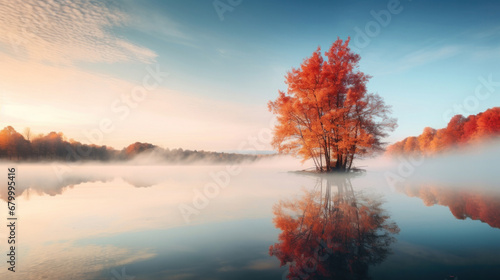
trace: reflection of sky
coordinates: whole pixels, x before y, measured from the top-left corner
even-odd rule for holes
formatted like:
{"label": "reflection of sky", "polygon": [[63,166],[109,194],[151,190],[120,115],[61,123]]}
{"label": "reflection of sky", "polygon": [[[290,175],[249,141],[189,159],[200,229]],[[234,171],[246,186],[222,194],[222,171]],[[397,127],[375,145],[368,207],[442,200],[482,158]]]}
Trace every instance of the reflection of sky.
{"label": "reflection of sky", "polygon": [[144,260],[127,266],[127,271],[132,275],[140,275],[148,279],[176,279],[175,276],[183,275],[182,279],[242,279],[279,279],[283,269],[279,269],[279,262],[268,255],[269,241],[276,238],[278,231],[274,229],[269,219],[249,219],[166,229],[153,230],[146,232],[128,232],[105,238],[92,238],[81,240],[77,244],[86,246],[90,244],[112,244],[118,247],[127,247],[134,251],[143,248],[152,248],[157,253],[154,258]]}
{"label": "reflection of sky", "polygon": [[[447,206],[439,205],[426,206],[425,197],[407,196],[403,190],[398,188],[391,190],[387,185],[382,173],[374,173],[357,181],[363,185],[377,184],[383,192],[386,202],[384,206],[401,229],[397,242],[393,247],[394,253],[382,264],[373,268],[372,274],[375,278],[388,279],[401,279],[401,275],[405,275],[403,279],[443,279],[451,275],[460,275],[459,279],[487,279],[492,275],[496,275],[500,261],[500,230],[478,220],[467,219],[463,220],[456,219]],[[465,189],[471,194],[480,196],[483,192],[480,181],[476,180],[477,185]],[[454,195],[464,189],[459,187],[436,185],[447,192],[441,193]],[[417,184],[414,189],[418,191],[426,186]],[[497,197],[500,191],[495,191]],[[487,190],[491,193],[489,186]]]}
{"label": "reflection of sky", "polygon": [[[126,267],[126,273],[139,279],[196,279],[202,278],[225,279],[280,279],[285,268],[279,268],[279,261],[268,255],[268,248],[277,241],[278,231],[272,224],[272,206],[282,199],[289,199],[302,195],[301,188],[312,188],[315,182],[313,178],[284,172],[267,167],[246,167],[240,175],[231,177],[230,185],[221,191],[198,216],[193,216],[191,225],[186,225],[177,207],[181,203],[190,204],[195,190],[212,181],[208,173],[220,171],[221,166],[203,167],[88,167],[75,168],[73,187],[56,186],[57,179],[48,182],[50,166],[45,171],[40,167],[19,166],[19,181],[30,182],[31,189],[17,199],[19,226],[18,230],[20,269],[13,279],[39,279],[43,276],[54,279],[99,279],[111,279],[111,270]],[[467,275],[460,267],[467,267],[470,273],[492,270],[498,263],[500,247],[499,230],[477,220],[457,220],[446,206],[436,205],[429,207],[419,197],[409,197],[397,189],[392,191],[387,185],[382,173],[370,173],[352,180],[354,187],[367,195],[381,196],[385,202],[383,206],[401,229],[393,248],[395,253],[379,266],[372,268],[373,275],[382,279],[404,275],[417,270],[411,277],[419,279],[437,276],[441,279],[450,274]],[[39,185],[35,184],[39,175],[46,181]],[[1,239],[6,239],[6,231],[0,231]],[[5,209],[7,204],[1,199],[0,208]],[[5,270],[1,270],[0,278],[7,277]],[[144,187],[141,173],[149,187]],[[135,179],[127,181],[126,176]]]}
{"label": "reflection of sky", "polygon": [[[268,255],[269,240],[275,240],[276,232],[271,223],[271,208],[277,197],[287,196],[291,189],[277,182],[293,182],[284,173],[259,178],[245,169],[240,175],[231,178],[230,186],[221,192],[200,215],[192,218],[192,225],[186,225],[178,209],[180,203],[191,204],[195,189],[200,189],[212,180],[208,173],[224,170],[225,166],[199,167],[102,167],[76,166],[60,181],[49,166],[19,166],[18,190],[24,193],[17,198],[19,223],[18,238],[20,245],[18,253],[24,264],[18,267],[26,274],[18,273],[14,279],[39,279],[30,277],[40,270],[44,271],[43,276],[56,279],[72,277],[76,279],[92,279],[101,274],[107,280],[112,267],[127,265],[127,275],[136,268],[138,275],[147,274],[149,279],[156,273],[163,275],[184,274],[189,277],[194,271],[183,272],[177,264],[182,259],[183,268],[213,265],[214,273],[222,273],[230,276],[243,270],[256,273],[280,273],[279,264]],[[199,266],[185,260],[200,258]],[[157,270],[169,267],[171,271],[162,272]],[[6,209],[6,202],[2,200],[0,206]],[[145,262],[137,266],[129,265],[141,261]],[[220,254],[220,259],[213,259],[214,254]],[[267,171],[253,168],[261,174]],[[45,270],[44,266],[51,266],[53,270]],[[6,271],[0,271],[1,279]]]}

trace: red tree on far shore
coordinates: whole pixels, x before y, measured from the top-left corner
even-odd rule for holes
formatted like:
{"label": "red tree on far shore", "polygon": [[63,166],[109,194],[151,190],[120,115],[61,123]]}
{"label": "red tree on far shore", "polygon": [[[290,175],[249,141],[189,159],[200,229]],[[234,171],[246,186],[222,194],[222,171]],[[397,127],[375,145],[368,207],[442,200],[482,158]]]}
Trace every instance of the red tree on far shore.
{"label": "red tree on far shore", "polygon": [[408,137],[388,147],[387,152],[390,155],[400,155],[404,154],[409,155],[430,155],[438,153],[457,147],[479,142],[496,137],[500,136],[500,107],[494,107],[476,115],[471,115],[467,117],[460,115],[456,115],[451,119],[446,128],[438,129],[438,130],[428,127],[425,128],[422,134],[417,137]]}

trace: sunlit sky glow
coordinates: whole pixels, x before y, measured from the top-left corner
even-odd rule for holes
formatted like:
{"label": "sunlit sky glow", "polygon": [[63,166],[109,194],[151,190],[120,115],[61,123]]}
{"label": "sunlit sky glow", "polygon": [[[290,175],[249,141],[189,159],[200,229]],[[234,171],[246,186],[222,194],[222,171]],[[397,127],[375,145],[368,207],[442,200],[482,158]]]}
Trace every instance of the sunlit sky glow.
{"label": "sunlit sky glow", "polygon": [[[67,137],[86,143],[94,142],[120,148],[136,141],[149,142],[165,147],[224,151],[240,149],[241,142],[267,128],[272,116],[267,110],[267,101],[276,98],[278,90],[286,90],[283,76],[292,67],[296,67],[320,45],[325,51],[337,37],[344,39],[351,35],[351,47],[361,55],[360,69],[373,77],[368,86],[369,91],[379,93],[393,108],[394,116],[398,118],[399,127],[387,140],[392,142],[410,135],[419,135],[425,126],[444,127],[453,113],[475,114],[500,104],[500,85],[492,87],[492,91],[487,98],[474,99],[475,90],[481,84],[479,77],[500,82],[500,26],[498,18],[500,4],[496,1],[401,1],[385,26],[377,24],[381,30],[369,38],[369,44],[361,44],[358,31],[375,21],[372,11],[387,10],[389,1],[285,1],[245,0],[219,17],[212,0],[188,1],[71,1],[41,1],[1,0],[0,9],[0,126],[12,125],[19,132],[29,126],[35,134],[61,130]],[[123,109],[123,96],[128,97],[156,67],[169,75],[140,101]],[[93,141],[92,133],[103,119],[110,119],[113,131],[103,133],[101,141]],[[454,109],[455,104],[466,105],[463,109]],[[270,145],[258,148],[269,151]]]}

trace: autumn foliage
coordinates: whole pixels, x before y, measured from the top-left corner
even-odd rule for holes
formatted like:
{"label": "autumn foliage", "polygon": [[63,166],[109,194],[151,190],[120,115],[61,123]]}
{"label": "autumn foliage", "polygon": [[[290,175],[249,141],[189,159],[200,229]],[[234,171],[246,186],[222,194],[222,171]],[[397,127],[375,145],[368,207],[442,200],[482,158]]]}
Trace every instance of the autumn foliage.
{"label": "autumn foliage", "polygon": [[460,115],[456,115],[451,119],[446,128],[436,129],[426,127],[421,135],[417,136],[408,137],[388,147],[387,152],[390,155],[423,155],[427,156],[457,148],[491,139],[500,135],[500,107],[494,107],[476,115],[471,115],[467,117]]}
{"label": "autumn foliage", "polygon": [[95,161],[120,161],[133,159],[140,155],[147,155],[147,158],[152,158],[161,160],[167,163],[186,163],[199,162],[220,163],[250,161],[256,160],[266,155],[246,155],[231,153],[223,153],[204,151],[162,148],[149,143],[136,142],[120,150],[117,150],[111,147],[92,144],[84,144],[75,140],[66,138],[62,132],[51,132],[47,134],[42,134],[31,136],[29,128],[25,136],[16,131],[13,127],[8,126],[0,131],[0,159],[40,161],[42,160],[57,161],[66,161],[70,162],[94,160]]}
{"label": "autumn foliage", "polygon": [[453,215],[458,219],[464,219],[469,218],[473,220],[479,220],[495,228],[500,228],[500,192],[489,190],[480,186],[468,187],[446,186],[431,184],[420,185],[410,184],[397,186],[398,190],[411,197],[418,197],[424,202],[426,206],[439,205],[448,207]]}
{"label": "autumn foliage", "polygon": [[280,260],[282,266],[289,264],[288,279],[367,279],[369,266],[380,263],[385,259],[390,252],[390,246],[395,240],[393,236],[399,232],[398,226],[389,220],[389,217],[382,208],[382,204],[377,198],[369,198],[354,192],[348,177],[324,178],[320,177],[314,190],[305,193],[303,197],[294,201],[280,201],[274,208],[275,217],[273,221],[276,227],[280,229],[279,242],[270,247],[270,255],[275,256]]}
{"label": "autumn foliage", "polygon": [[293,68],[286,76],[287,92],[279,91],[279,97],[274,101],[269,102],[269,110],[276,115],[278,123],[274,130],[273,146],[281,153],[290,153],[301,157],[305,160],[312,159],[318,171],[349,170],[352,166],[353,160],[357,157],[368,155],[375,151],[382,150],[383,144],[380,140],[396,127],[396,120],[389,117],[390,107],[386,105],[379,95],[367,93],[366,84],[370,77],[358,70],[359,55],[352,52],[348,46],[349,40],[344,41],[337,39],[323,56],[319,47],[310,57],[305,59],[299,68]]}

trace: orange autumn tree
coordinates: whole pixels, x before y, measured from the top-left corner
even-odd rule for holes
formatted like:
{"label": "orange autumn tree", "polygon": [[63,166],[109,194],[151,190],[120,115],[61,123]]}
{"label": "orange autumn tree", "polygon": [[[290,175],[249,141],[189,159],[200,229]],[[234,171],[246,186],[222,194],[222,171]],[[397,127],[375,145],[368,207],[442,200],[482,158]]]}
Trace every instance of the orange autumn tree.
{"label": "orange autumn tree", "polygon": [[367,93],[366,84],[370,77],[358,70],[359,55],[352,52],[348,46],[349,40],[344,41],[338,38],[323,56],[319,47],[310,57],[305,59],[299,68],[293,68],[286,76],[287,92],[280,91],[277,100],[268,102],[269,110],[276,115],[278,123],[274,130],[273,146],[281,153],[290,153],[301,157],[305,160],[312,159],[318,171],[347,171],[351,169],[353,161],[356,157],[364,156],[383,149],[384,143],[380,140],[396,127],[396,120],[389,117],[390,107],[386,105],[379,95]]}
{"label": "orange autumn tree", "polygon": [[432,156],[443,152],[447,152],[467,146],[480,143],[500,138],[500,107],[494,107],[475,115],[469,115],[467,118],[462,115],[456,115],[451,119],[446,127],[437,130],[429,127],[425,128],[422,134],[416,137],[408,137],[389,146],[386,153],[391,156],[408,155],[415,155]]}

